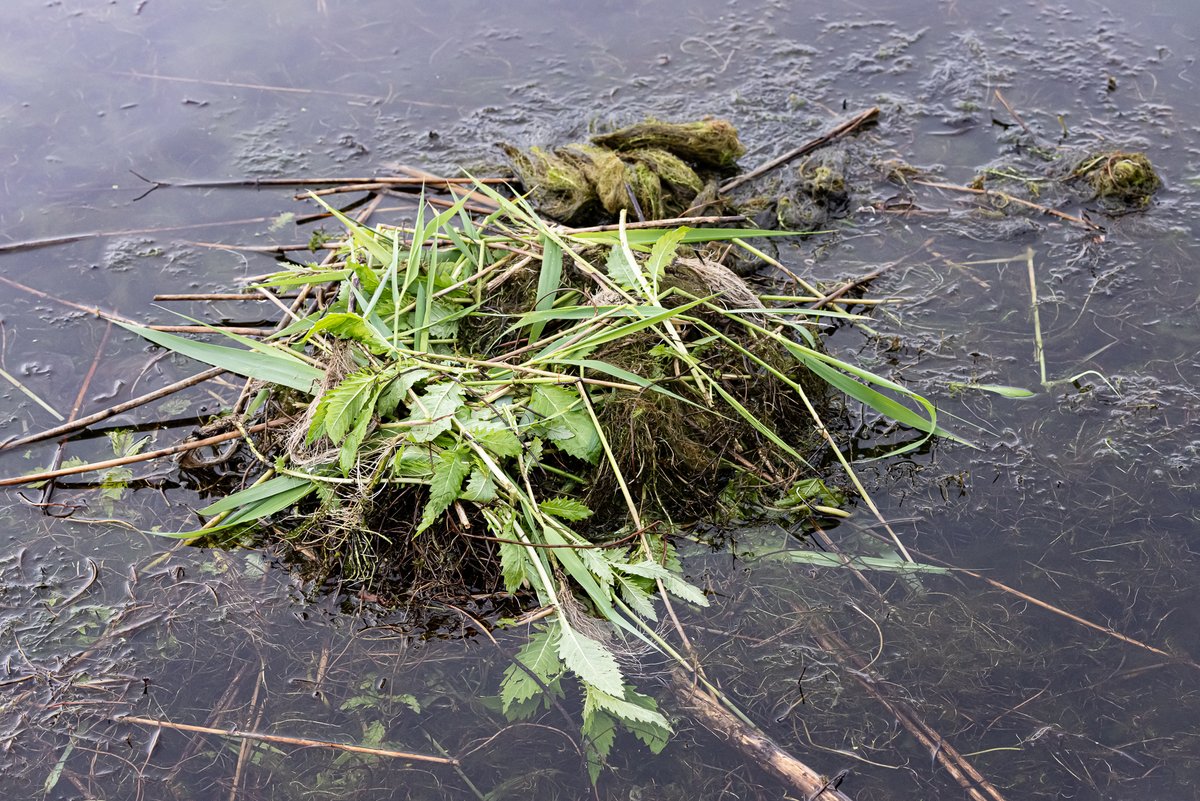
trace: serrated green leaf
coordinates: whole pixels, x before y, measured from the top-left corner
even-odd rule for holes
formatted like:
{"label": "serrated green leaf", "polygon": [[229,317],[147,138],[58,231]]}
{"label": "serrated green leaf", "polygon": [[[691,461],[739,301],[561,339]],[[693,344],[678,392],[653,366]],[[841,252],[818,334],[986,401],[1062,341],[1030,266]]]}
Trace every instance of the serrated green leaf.
{"label": "serrated green leaf", "polygon": [[448,381],[427,385],[425,392],[414,401],[409,419],[414,422],[425,421],[421,424],[413,426],[409,431],[409,438],[418,443],[431,441],[446,431],[452,426],[454,415],[463,404],[464,389],[461,385]]}
{"label": "serrated green leaf", "polygon": [[534,698],[543,692],[541,685],[528,674],[532,673],[543,683],[549,685],[561,675],[563,668],[558,655],[558,626],[552,626],[537,632],[515,656],[520,665],[512,664],[505,670],[500,693],[504,711],[508,713],[513,704]]}
{"label": "serrated green leaf", "polygon": [[538,505],[542,512],[567,521],[576,521],[585,519],[592,515],[592,510],[578,501],[570,498],[561,496],[543,501]]}
{"label": "serrated green leaf", "polygon": [[360,448],[373,421],[370,413],[360,415],[354,426],[348,433],[341,446],[339,454],[339,466],[344,477],[348,476],[358,460]]}
{"label": "serrated green leaf", "polygon": [[336,386],[326,391],[320,401],[318,410],[327,436],[336,445],[341,443],[362,414],[372,414],[372,405],[378,389],[379,375],[372,371],[364,370],[349,374]]}
{"label": "serrated green leaf", "polygon": [[409,390],[417,383],[433,375],[432,371],[422,368],[409,368],[402,372],[389,382],[381,392],[376,403],[376,412],[382,419],[392,418],[401,405],[407,402]]}
{"label": "serrated green leaf", "polygon": [[627,688],[623,688],[619,697],[599,690],[592,686],[586,686],[585,707],[585,717],[592,710],[600,709],[616,718],[622,723],[639,722],[659,727],[669,732],[670,725],[666,718],[654,707],[652,699],[650,706],[632,702],[625,699]]}
{"label": "serrated green leaf", "polygon": [[581,407],[582,402],[577,392],[554,386],[540,385],[533,388],[528,408],[541,417],[547,437],[560,449],[572,456],[593,463],[600,456],[601,448],[599,435],[591,418]]}
{"label": "serrated green leaf", "polygon": [[506,591],[513,594],[523,586],[527,578],[527,569],[528,565],[526,553],[526,549],[520,545],[508,542],[500,543],[499,551],[501,563],[501,569]]}
{"label": "serrated green leaf", "polygon": [[614,244],[606,260],[605,268],[610,278],[621,287],[627,289],[635,286],[637,282],[637,272],[640,268],[636,265],[631,265],[620,244]]}
{"label": "serrated green leaf", "polygon": [[428,447],[421,447],[409,445],[403,448],[397,453],[393,461],[392,471],[398,476],[410,478],[427,478],[432,476],[434,465],[434,452]]}
{"label": "serrated green leaf", "polygon": [[619,666],[613,654],[599,642],[573,629],[564,627],[560,631],[558,646],[558,655],[567,668],[585,683],[599,690],[611,694],[623,694],[623,680]]}
{"label": "serrated green leaf", "polygon": [[657,613],[652,602],[653,594],[637,583],[633,578],[615,572],[614,578],[621,597],[629,607],[642,617],[652,621],[657,621]]}
{"label": "serrated green leaf", "polygon": [[663,579],[663,583],[668,592],[680,599],[701,607],[709,607],[709,602],[706,595],[698,588],[680,578],[675,573],[670,573]]}
{"label": "serrated green leaf", "polygon": [[488,503],[496,499],[497,495],[496,485],[490,474],[476,467],[471,473],[461,497],[466,500],[476,503]]}
{"label": "serrated green leaf", "polygon": [[390,343],[380,334],[378,330],[360,315],[347,312],[327,313],[311,327],[306,339],[321,333],[325,333],[341,339],[359,342],[377,353],[383,353],[391,350]]}
{"label": "serrated green leaf", "polygon": [[646,265],[646,271],[656,281],[660,279],[667,265],[671,263],[680,245],[691,229],[685,226],[677,229],[658,238],[651,249],[651,253]]}
{"label": "serrated green leaf", "polygon": [[[665,726],[654,723],[645,723],[639,720],[623,720],[626,728],[645,744],[652,753],[657,754],[661,752],[669,742],[671,731],[669,723]],[[653,698],[637,692],[632,689],[628,689],[626,695],[626,701],[632,704],[639,705],[651,710],[657,710],[657,705]]]}
{"label": "serrated green leaf", "polygon": [[588,771],[591,782],[595,785],[607,761],[616,737],[616,722],[609,716],[601,711],[595,710],[592,714],[584,716],[581,732],[586,738],[586,754]]}
{"label": "serrated green leaf", "polygon": [[470,456],[460,448],[441,452],[434,460],[433,474],[430,480],[429,498],[423,511],[422,517],[414,536],[422,532],[435,522],[450,505],[459,497],[464,479],[472,467]]}

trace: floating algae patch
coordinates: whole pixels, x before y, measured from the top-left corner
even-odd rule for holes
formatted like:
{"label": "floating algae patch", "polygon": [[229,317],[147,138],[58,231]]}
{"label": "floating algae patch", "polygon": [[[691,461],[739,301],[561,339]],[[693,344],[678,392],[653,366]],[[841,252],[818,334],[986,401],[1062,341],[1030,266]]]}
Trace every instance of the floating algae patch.
{"label": "floating algae patch", "polygon": [[622,152],[650,149],[666,150],[684,160],[706,168],[729,170],[735,168],[737,159],[745,153],[735,127],[728,121],[721,119],[710,119],[686,123],[670,123],[652,119],[610,133],[593,136],[592,141],[597,145]]}
{"label": "floating algae patch", "polygon": [[716,177],[736,166],[736,159],[745,152],[732,125],[725,120],[706,120],[690,123],[669,123],[650,121],[592,138],[592,143],[574,143],[549,151],[536,146],[525,150],[506,144],[500,145],[539,211],[566,224],[583,224],[610,221],[623,210],[641,219],[662,219],[684,215],[709,183],[715,186]]}
{"label": "floating algae patch", "polygon": [[598,199],[596,187],[579,161],[543,149],[535,146],[524,151],[511,145],[501,144],[501,148],[512,164],[522,184],[528,189],[531,199],[543,213],[555,219],[567,222],[584,220],[595,214]]}
{"label": "floating algae patch", "polygon": [[1094,192],[1096,198],[1111,205],[1132,207],[1136,208],[1146,205],[1162,184],[1149,159],[1144,153],[1113,151],[1092,156],[1082,161],[1071,173],[1072,178],[1085,180]]}

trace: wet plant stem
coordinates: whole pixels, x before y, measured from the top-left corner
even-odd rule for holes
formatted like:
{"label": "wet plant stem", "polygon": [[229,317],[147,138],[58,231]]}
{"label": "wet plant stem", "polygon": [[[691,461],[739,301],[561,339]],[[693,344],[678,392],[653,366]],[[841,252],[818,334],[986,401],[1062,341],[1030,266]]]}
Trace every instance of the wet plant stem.
{"label": "wet plant stem", "polygon": [[1049,388],[1045,358],[1044,345],[1040,317],[1034,258],[1035,252],[1032,247],[1028,247],[1025,253],[1028,275],[1035,342],[1034,355],[1039,367],[1040,381],[1043,388]]}

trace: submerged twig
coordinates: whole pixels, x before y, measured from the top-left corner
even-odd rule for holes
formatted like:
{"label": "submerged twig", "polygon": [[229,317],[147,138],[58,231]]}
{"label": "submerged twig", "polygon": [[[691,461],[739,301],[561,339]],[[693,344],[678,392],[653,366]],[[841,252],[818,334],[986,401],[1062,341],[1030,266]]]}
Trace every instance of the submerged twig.
{"label": "submerged twig", "polygon": [[720,187],[721,194],[727,193],[740,186],[795,159],[803,156],[837,139],[858,129],[877,118],[880,112],[879,107],[872,107],[859,113],[822,135],[748,172],[729,180]]}
{"label": "submerged twig", "polygon": [[[13,486],[49,480],[64,476],[109,469],[130,464],[148,461],[228,441],[242,436],[242,431],[233,431],[153,451],[113,459],[31,474],[0,479],[0,486]],[[272,420],[249,427],[246,431],[251,434],[292,422],[287,418],[277,418]]]}
{"label": "submerged twig", "polygon": [[235,728],[221,729],[210,727],[176,723],[156,719],[133,716],[122,716],[114,720],[117,722],[153,726],[181,731],[208,734],[242,740],[254,740],[277,744],[327,748],[342,751],[416,761],[450,765],[459,765],[459,760],[453,757],[443,757],[417,753],[304,738],[243,731]]}
{"label": "submerged twig", "polygon": [[226,371],[220,368],[211,368],[200,373],[173,383],[167,386],[95,413],[47,430],[5,442],[0,444],[0,452],[69,434],[82,430],[93,424],[167,396],[215,377]]}
{"label": "submerged twig", "polygon": [[911,179],[911,183],[938,189],[1000,198],[1007,203],[1014,203],[1037,211],[1043,214],[1061,219],[1093,232],[1100,232],[1104,231],[1103,227],[1086,219],[1076,216],[993,189],[978,189],[973,187],[946,183]]}

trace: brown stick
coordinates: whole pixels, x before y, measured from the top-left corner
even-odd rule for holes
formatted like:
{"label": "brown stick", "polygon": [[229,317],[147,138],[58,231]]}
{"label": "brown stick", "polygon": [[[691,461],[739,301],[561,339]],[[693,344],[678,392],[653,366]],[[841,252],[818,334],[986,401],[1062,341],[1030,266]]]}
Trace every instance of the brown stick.
{"label": "brown stick", "polygon": [[[96,372],[112,331],[112,323],[108,322],[92,362],[82,382],[66,422],[70,424],[77,419],[85,397]],[[67,438],[63,437],[57,445],[54,456],[48,468],[54,471],[60,467],[67,448]],[[49,504],[55,488],[54,482],[50,481],[43,488],[40,499],[41,504]]]}
{"label": "brown stick", "polygon": [[801,794],[803,801],[850,801],[849,797],[842,793],[823,776],[785,751],[760,731],[752,729],[727,710],[716,697],[695,685],[677,670],[671,674],[670,686],[679,703],[717,737],[778,779]]}
{"label": "brown stick", "polygon": [[0,444],[0,452],[73,433],[121,413],[157,400],[220,375],[224,370],[220,368],[211,368],[203,372],[130,400],[93,414],[55,427],[44,431]]}
{"label": "brown stick", "polygon": [[996,98],[1029,136],[1036,138],[1034,134],[1029,127],[1017,112],[1012,107],[999,89],[995,89],[993,94]]}
{"label": "brown stick", "polygon": [[1098,232],[1104,231],[1103,227],[1082,218],[996,190],[978,189],[967,186],[911,179],[911,183],[938,189],[981,195],[998,197],[1008,202],[1023,206],[1047,215],[1056,217],[1072,223],[1089,231]]}
{"label": "brown stick", "polygon": [[721,186],[719,191],[723,194],[729,192],[747,182],[830,143],[835,140],[854,131],[877,118],[880,112],[879,107],[873,107],[863,111],[824,134],[742,175],[735,177]]}
{"label": "brown stick", "polygon": [[[154,451],[33,474],[0,479],[0,486],[13,486],[54,479],[61,477],[148,461],[228,441],[243,436],[239,430],[192,441],[186,442]],[[290,422],[286,417],[276,419],[250,427],[246,432],[255,433]]]}
{"label": "brown stick", "polygon": [[320,747],[355,753],[359,753],[415,761],[452,765],[460,764],[458,759],[451,757],[441,757],[429,755],[304,738],[243,731],[236,729],[220,729],[204,726],[174,723],[155,719],[132,716],[123,716],[115,719],[116,722],[137,724],[246,740],[254,740],[271,743],[309,747]]}
{"label": "brown stick", "polygon": [[162,233],[210,227],[224,227],[274,221],[277,217],[259,217],[253,218],[150,228],[107,231],[97,231],[0,244],[0,253],[16,252],[61,244],[67,244],[91,238],[97,238]]}

